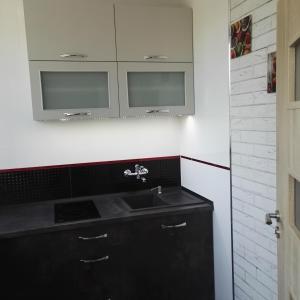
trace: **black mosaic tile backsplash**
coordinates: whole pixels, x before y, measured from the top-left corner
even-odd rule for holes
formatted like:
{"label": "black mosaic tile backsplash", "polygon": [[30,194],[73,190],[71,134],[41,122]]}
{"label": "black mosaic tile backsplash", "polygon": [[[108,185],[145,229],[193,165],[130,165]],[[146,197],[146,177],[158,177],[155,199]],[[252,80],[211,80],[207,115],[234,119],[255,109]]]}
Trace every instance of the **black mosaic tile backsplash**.
{"label": "black mosaic tile backsplash", "polygon": [[[178,186],[181,184],[180,177],[180,159],[179,158],[152,160],[145,160],[137,162],[120,162],[105,164],[101,164],[70,166],[55,168],[49,168],[34,170],[4,172],[0,173],[0,205],[17,204],[61,199],[66,198],[129,191],[145,189],[151,188],[161,184],[163,187],[172,186]],[[122,175],[125,169],[130,169],[134,172],[134,164],[138,163],[149,169],[149,173],[146,177],[148,182],[144,183],[134,177],[126,178]]]}

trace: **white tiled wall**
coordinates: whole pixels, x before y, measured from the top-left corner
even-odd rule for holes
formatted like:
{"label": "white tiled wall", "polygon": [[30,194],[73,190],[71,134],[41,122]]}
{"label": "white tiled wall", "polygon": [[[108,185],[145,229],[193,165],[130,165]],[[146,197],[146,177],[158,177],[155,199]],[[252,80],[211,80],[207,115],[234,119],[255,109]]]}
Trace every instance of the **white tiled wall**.
{"label": "white tiled wall", "polygon": [[274,233],[274,229],[264,224],[265,213],[275,211],[276,207],[276,94],[267,94],[267,54],[276,50],[276,18],[277,0],[231,0],[231,23],[252,13],[253,18],[253,53],[231,61],[231,110],[232,184],[233,226],[235,298],[241,300],[277,299],[277,243]]}

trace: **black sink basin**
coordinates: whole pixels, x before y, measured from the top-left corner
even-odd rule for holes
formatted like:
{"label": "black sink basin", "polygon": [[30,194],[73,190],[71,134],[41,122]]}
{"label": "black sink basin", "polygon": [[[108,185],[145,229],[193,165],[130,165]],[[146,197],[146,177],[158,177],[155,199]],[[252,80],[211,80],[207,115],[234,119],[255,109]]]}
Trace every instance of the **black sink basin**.
{"label": "black sink basin", "polygon": [[64,203],[56,203],[55,206],[55,223],[73,222],[76,221],[100,218],[100,215],[93,201],[89,200],[87,201],[68,202]]}
{"label": "black sink basin", "polygon": [[161,206],[165,206],[168,204],[163,201],[156,195],[151,193],[148,194],[133,195],[121,197],[123,198],[122,199],[130,208],[135,210],[139,209],[152,208]]}

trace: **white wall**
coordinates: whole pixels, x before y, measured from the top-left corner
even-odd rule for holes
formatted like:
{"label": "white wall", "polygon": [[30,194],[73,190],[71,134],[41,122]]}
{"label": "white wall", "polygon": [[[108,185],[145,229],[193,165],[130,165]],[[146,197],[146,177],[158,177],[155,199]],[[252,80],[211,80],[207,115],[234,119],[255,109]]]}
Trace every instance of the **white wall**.
{"label": "white wall", "polygon": [[[182,120],[182,133],[181,154],[196,159],[230,167],[229,139],[229,37],[228,33],[229,5],[227,0],[187,0],[188,4],[193,7],[194,15],[194,38],[195,90],[196,112],[195,116],[190,116]],[[188,160],[181,158],[182,178],[182,185],[191,190],[198,193],[214,202],[214,251],[215,273],[215,286],[216,300],[229,300],[233,299],[232,275],[231,215],[230,171]]]}
{"label": "white wall", "polygon": [[234,260],[235,292],[236,299],[256,300],[261,299],[269,300],[277,298],[277,243],[273,228],[264,224],[264,219],[266,212],[274,212],[276,207],[276,94],[267,94],[267,54],[276,50],[276,8],[277,0],[248,0],[244,1],[236,0],[231,0],[231,22],[249,14],[253,15],[253,53],[231,61],[231,119],[232,141],[232,183]]}
{"label": "white wall", "polygon": [[181,150],[182,154],[223,165],[229,166],[229,70],[228,49],[229,45],[228,30],[229,9],[227,0],[186,0],[194,9],[194,56],[195,82],[196,116],[186,118],[183,122],[183,126]]}
{"label": "white wall", "polygon": [[[22,0],[0,0],[0,122],[0,169],[62,164],[148,157],[175,155],[179,155],[179,132],[180,120],[172,118],[128,119],[75,122],[66,123],[58,122],[36,122],[32,120],[31,98],[23,11]],[[171,2],[164,0],[156,0],[155,3],[164,2]],[[180,1],[171,1],[175,3]]]}

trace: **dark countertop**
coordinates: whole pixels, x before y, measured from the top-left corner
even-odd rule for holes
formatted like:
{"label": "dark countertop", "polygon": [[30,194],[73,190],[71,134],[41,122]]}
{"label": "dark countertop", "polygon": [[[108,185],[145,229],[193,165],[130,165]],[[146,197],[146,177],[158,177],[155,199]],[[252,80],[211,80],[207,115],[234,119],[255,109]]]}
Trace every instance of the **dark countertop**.
{"label": "dark countertop", "polygon": [[[213,204],[206,199],[189,192],[179,187],[163,188],[163,194],[160,196],[163,201],[170,205],[133,211],[121,200],[122,196],[144,194],[147,191],[130,192],[114,194],[98,195],[85,197],[64,199],[59,200],[17,205],[13,205],[0,207],[0,239],[9,238],[36,233],[71,229],[92,225],[90,224],[110,223],[118,221],[123,222],[135,219],[172,214],[182,213],[200,210],[213,210]],[[62,203],[69,202],[82,201],[84,200],[93,200],[101,216],[101,218],[62,223],[55,223],[54,219],[54,207],[55,203]]]}

